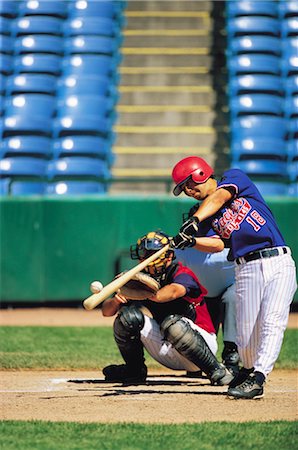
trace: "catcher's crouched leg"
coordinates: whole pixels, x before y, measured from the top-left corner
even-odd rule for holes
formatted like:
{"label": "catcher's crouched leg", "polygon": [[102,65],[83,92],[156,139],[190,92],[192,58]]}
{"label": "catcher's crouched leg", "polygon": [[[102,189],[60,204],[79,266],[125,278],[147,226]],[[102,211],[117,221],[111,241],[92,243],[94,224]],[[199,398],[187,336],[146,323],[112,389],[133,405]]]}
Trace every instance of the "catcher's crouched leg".
{"label": "catcher's crouched leg", "polygon": [[122,307],[114,322],[114,337],[121,354],[126,364],[118,365],[111,365],[104,368],[103,371],[106,381],[129,383],[134,383],[145,382],[147,375],[147,368],[145,364],[143,343],[141,343],[140,332],[144,325],[144,318],[142,313],[137,306],[133,304],[131,305]]}
{"label": "catcher's crouched leg", "polygon": [[182,316],[174,315],[170,315],[161,323],[161,331],[166,340],[171,343],[178,352],[202,370],[209,378],[212,384],[225,385],[229,384],[232,380],[233,376],[223,365],[219,363],[200,333],[192,328],[188,320]]}

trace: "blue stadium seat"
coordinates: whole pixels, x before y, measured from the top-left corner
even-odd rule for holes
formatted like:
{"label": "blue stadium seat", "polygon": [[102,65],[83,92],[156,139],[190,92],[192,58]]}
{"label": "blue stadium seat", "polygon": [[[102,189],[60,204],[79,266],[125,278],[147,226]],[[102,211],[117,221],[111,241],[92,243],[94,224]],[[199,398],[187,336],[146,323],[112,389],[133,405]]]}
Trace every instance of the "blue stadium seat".
{"label": "blue stadium seat", "polygon": [[6,87],[7,93],[8,95],[26,93],[39,93],[44,94],[55,95],[56,89],[57,78],[53,75],[33,73],[23,73],[21,74],[13,75],[7,78]]}
{"label": "blue stadium seat", "polygon": [[229,58],[227,63],[229,72],[232,76],[238,74],[267,74],[280,75],[280,58],[276,56],[272,55],[250,54],[246,54],[244,55],[236,55]]}
{"label": "blue stadium seat", "polygon": [[285,182],[274,181],[260,180],[254,180],[254,183],[260,192],[262,196],[269,196],[267,197],[274,196],[287,196],[288,194],[288,184]]}
{"label": "blue stadium seat", "polygon": [[231,143],[231,154],[233,161],[244,159],[262,158],[270,158],[274,159],[287,160],[287,154],[285,141],[282,139],[276,139],[269,137],[262,138],[262,137],[256,138],[252,136],[250,138],[238,139],[233,139]]}
{"label": "blue stadium seat", "polygon": [[47,165],[46,161],[38,158],[22,157],[11,157],[9,158],[5,158],[0,160],[0,176],[12,178],[13,177],[33,177],[42,178],[46,175]]}
{"label": "blue stadium seat", "polygon": [[65,21],[64,26],[64,36],[73,36],[82,35],[80,36],[91,35],[106,36],[116,38],[119,43],[122,39],[121,34],[121,30],[119,26],[115,20],[101,17],[94,17],[79,17]]}
{"label": "blue stadium seat", "polygon": [[290,37],[286,37],[282,39],[281,40],[281,47],[283,52],[287,52],[288,50],[292,48],[293,51],[297,53],[298,51],[298,36],[291,37],[290,35]]}
{"label": "blue stadium seat", "polygon": [[298,159],[298,139],[295,139],[288,141],[286,145],[286,149],[288,157],[288,160],[291,161],[295,159]]}
{"label": "blue stadium seat", "polygon": [[252,17],[247,16],[243,17],[239,17],[233,18],[227,21],[227,31],[229,38],[238,36],[251,35],[255,34],[258,35],[265,35],[274,36],[278,37],[280,33],[280,23],[278,19],[269,17]]}
{"label": "blue stadium seat", "polygon": [[231,41],[228,48],[227,53],[230,54],[265,53],[267,54],[280,55],[281,51],[281,43],[279,38],[275,36],[253,36],[246,35],[239,37],[234,37]]}
{"label": "blue stadium seat", "polygon": [[56,101],[54,97],[48,95],[42,94],[21,94],[7,97],[6,102],[5,110],[7,116],[19,115],[31,117],[37,116],[40,118],[49,118],[53,117],[55,110],[56,105]]}
{"label": "blue stadium seat", "polygon": [[292,75],[294,76],[290,76],[285,79],[284,78],[284,82],[285,92],[287,96],[292,95],[298,94],[298,75]]}
{"label": "blue stadium seat", "polygon": [[47,195],[75,195],[96,194],[104,194],[106,191],[106,184],[101,182],[93,181],[81,181],[67,180],[63,180],[57,182],[49,183],[47,187]]}
{"label": "blue stadium seat", "polygon": [[298,36],[298,17],[292,17],[294,18],[285,19],[281,21],[281,36],[283,37]]}
{"label": "blue stadium seat", "polygon": [[232,119],[240,115],[257,114],[264,114],[276,116],[281,116],[283,112],[283,100],[279,97],[274,95],[266,94],[248,94],[236,96],[231,98],[230,103],[230,110]]}
{"label": "blue stadium seat", "polygon": [[62,60],[61,56],[52,54],[37,54],[28,54],[14,57],[14,69],[15,73],[38,73],[51,74],[56,76],[60,74],[61,70],[61,64]]}
{"label": "blue stadium seat", "polygon": [[57,17],[39,16],[26,16],[24,17],[20,17],[13,22],[11,31],[13,35],[18,36],[24,35],[43,34],[61,36],[63,35],[63,19]]}
{"label": "blue stadium seat", "polygon": [[4,17],[11,18],[13,18],[17,16],[18,12],[18,2],[17,2],[14,0],[2,0],[0,3],[0,15]]}
{"label": "blue stadium seat", "polygon": [[264,159],[265,160],[246,160],[238,161],[233,164],[233,168],[238,168],[244,171],[248,175],[252,177],[275,177],[278,179],[286,178],[287,170],[287,164],[285,161]]}
{"label": "blue stadium seat", "polygon": [[110,78],[104,76],[98,75],[87,75],[83,74],[79,76],[75,75],[64,76],[66,77],[60,77],[57,88],[59,98],[60,97],[65,97],[71,95],[90,95],[95,94],[105,96],[111,95],[112,97],[117,98],[116,93],[115,94],[116,88],[113,92],[113,85]]}
{"label": "blue stadium seat", "polygon": [[16,181],[13,181],[10,186],[10,194],[13,196],[22,196],[41,195],[45,194],[46,188],[46,184],[45,182],[37,181],[20,180]]}
{"label": "blue stadium seat", "polygon": [[112,78],[116,78],[117,64],[114,58],[106,55],[82,55],[77,55],[67,56],[63,58],[63,63],[62,67],[64,75],[76,75],[80,76],[82,74],[108,76]]}
{"label": "blue stadium seat", "polygon": [[289,118],[293,118],[298,117],[298,95],[287,97],[284,103],[284,106],[285,116]]}
{"label": "blue stadium seat", "polygon": [[3,178],[5,179],[0,179],[0,196],[4,196],[9,195],[10,189],[10,179],[8,178]]}
{"label": "blue stadium seat", "polygon": [[[284,85],[283,81],[280,77],[276,75],[258,74],[251,74],[249,75],[244,75],[234,76],[230,77],[228,88],[229,88],[229,93],[231,96],[244,94],[251,93],[251,94],[256,93],[279,95],[279,96],[283,95],[284,89]],[[297,78],[297,86],[298,84],[298,76]]]}
{"label": "blue stadium seat", "polygon": [[298,182],[294,182],[296,183],[291,183],[289,186],[288,191],[288,195],[295,198],[298,198]]}
{"label": "blue stadium seat", "polygon": [[0,95],[4,95],[6,90],[6,81],[7,77],[4,74],[0,73]]}
{"label": "blue stadium seat", "polygon": [[298,160],[293,160],[288,163],[288,173],[290,181],[293,183],[298,181]]}
{"label": "blue stadium seat", "polygon": [[14,22],[10,19],[5,17],[0,16],[0,34],[3,35],[10,35],[11,29],[11,23]]}
{"label": "blue stadium seat", "polygon": [[105,161],[98,159],[86,157],[72,156],[74,157],[65,157],[50,161],[48,164],[48,177],[50,180],[62,178],[65,179],[69,178],[84,179],[95,179],[108,180],[110,175],[107,164]]}
{"label": "blue stadium seat", "polygon": [[4,136],[8,136],[22,134],[34,134],[44,136],[50,136],[52,131],[52,118],[55,108],[55,98],[47,95],[37,94],[24,94],[8,97],[6,101],[4,127]]}
{"label": "blue stadium seat", "polygon": [[57,117],[70,116],[80,116],[111,117],[113,110],[114,105],[111,99],[105,96],[98,95],[92,94],[94,95],[73,95],[63,98],[58,101],[57,110]]}
{"label": "blue stadium seat", "polygon": [[226,7],[227,9],[227,17],[248,16],[262,16],[277,17],[278,13],[278,9],[276,1],[261,1],[257,0],[251,1],[229,0]]}
{"label": "blue stadium seat", "polygon": [[71,156],[77,155],[78,156],[84,156],[97,157],[108,160],[108,157],[111,151],[111,147],[108,140],[100,137],[92,136],[71,136],[58,139],[54,140],[53,151],[55,158],[62,157],[70,155]]}
{"label": "blue stadium seat", "polygon": [[3,54],[12,55],[13,51],[14,40],[11,36],[1,35],[0,36],[0,53]]}
{"label": "blue stadium seat", "polygon": [[42,15],[58,17],[65,18],[68,12],[67,7],[67,1],[57,0],[48,0],[36,1],[29,0],[25,1],[21,1],[19,8],[19,16],[28,16],[35,15],[42,16]]}
{"label": "blue stadium seat", "polygon": [[65,41],[65,54],[88,54],[109,55],[115,57],[117,62],[120,62],[120,57],[118,53],[118,45],[115,39],[110,37],[96,36],[78,36],[74,37],[68,38]]}
{"label": "blue stadium seat", "polygon": [[277,117],[273,117],[258,115],[252,115],[248,116],[243,116],[231,122],[231,130],[233,139],[246,138],[268,137],[276,139],[284,139],[286,134],[286,122],[284,118]]}
{"label": "blue stadium seat", "polygon": [[293,1],[290,0],[286,1],[280,1],[278,2],[278,6],[279,14],[281,18],[285,18],[289,17],[298,16],[298,2],[297,0]]}
{"label": "blue stadium seat", "polygon": [[0,95],[0,116],[2,116],[4,112],[4,105],[5,99],[4,101],[4,96]]}
{"label": "blue stadium seat", "polygon": [[70,1],[69,4],[69,12],[68,10],[69,17],[100,17],[112,19],[118,17],[119,13],[119,9],[117,6],[117,2],[113,1],[94,1],[90,0],[84,1],[79,0],[77,1]]}
{"label": "blue stadium seat", "polygon": [[111,121],[105,118],[96,116],[83,116],[80,115],[76,116],[65,116],[59,117],[55,119],[53,125],[54,129],[53,130],[55,138],[67,136],[80,135],[87,135],[98,136],[106,138],[110,140],[112,139],[113,135],[111,131],[112,127]]}
{"label": "blue stadium seat", "polygon": [[296,49],[289,48],[288,51],[285,51],[282,58],[281,63],[282,74],[285,78],[286,77],[294,75],[298,75],[298,50]]}
{"label": "blue stadium seat", "polygon": [[288,141],[289,141],[293,139],[297,139],[298,137],[298,118],[291,118],[293,119],[288,119],[287,126],[287,133],[286,137]]}
{"label": "blue stadium seat", "polygon": [[3,74],[7,75],[11,73],[13,69],[12,70],[13,61],[13,57],[10,55],[4,54],[0,54],[0,73]]}
{"label": "blue stadium seat", "polygon": [[52,155],[52,142],[49,137],[37,136],[32,136],[17,136],[5,138],[2,140],[0,148],[0,157],[16,155],[31,156],[39,157],[48,158]]}
{"label": "blue stadium seat", "polygon": [[39,35],[28,35],[19,37],[15,39],[15,43],[14,48],[16,54],[25,54],[29,53],[31,54],[38,53],[42,53],[58,55],[62,55],[64,50],[64,43],[62,37],[49,35]]}

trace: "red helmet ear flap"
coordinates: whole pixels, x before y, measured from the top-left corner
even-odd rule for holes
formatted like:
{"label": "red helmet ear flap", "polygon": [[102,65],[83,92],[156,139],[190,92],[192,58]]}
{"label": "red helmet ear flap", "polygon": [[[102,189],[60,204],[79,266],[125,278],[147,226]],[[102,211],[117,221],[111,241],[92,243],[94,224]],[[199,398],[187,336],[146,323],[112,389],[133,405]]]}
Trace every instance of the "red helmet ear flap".
{"label": "red helmet ear flap", "polygon": [[201,168],[196,170],[192,173],[191,177],[195,183],[203,183],[212,175],[213,171],[213,169],[211,173],[210,170],[204,170]]}

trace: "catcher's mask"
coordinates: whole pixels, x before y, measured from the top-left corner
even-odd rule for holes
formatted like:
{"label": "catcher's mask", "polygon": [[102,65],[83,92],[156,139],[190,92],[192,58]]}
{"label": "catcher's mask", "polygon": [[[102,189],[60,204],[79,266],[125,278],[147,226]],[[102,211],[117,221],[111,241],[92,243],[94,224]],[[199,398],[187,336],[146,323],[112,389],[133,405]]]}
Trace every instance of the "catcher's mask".
{"label": "catcher's mask", "polygon": [[[132,259],[135,260],[136,259],[142,261],[149,257],[157,251],[162,248],[170,242],[169,236],[161,231],[153,231],[148,233],[142,237],[138,239],[137,244],[130,247],[130,254]],[[169,250],[164,253],[158,258],[154,261],[148,264],[148,265],[144,270],[152,275],[160,276],[166,271],[168,259],[171,255],[175,255],[173,250]]]}

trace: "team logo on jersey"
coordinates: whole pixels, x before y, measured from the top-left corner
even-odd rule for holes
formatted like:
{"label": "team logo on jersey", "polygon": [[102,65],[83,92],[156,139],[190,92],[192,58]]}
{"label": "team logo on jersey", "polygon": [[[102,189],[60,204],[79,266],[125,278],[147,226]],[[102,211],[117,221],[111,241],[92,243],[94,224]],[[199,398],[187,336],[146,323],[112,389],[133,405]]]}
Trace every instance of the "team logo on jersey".
{"label": "team logo on jersey", "polygon": [[263,224],[267,221],[258,213],[254,209],[252,212],[252,207],[248,201],[244,198],[238,198],[231,202],[228,208],[225,209],[220,218],[217,218],[212,221],[212,226],[215,231],[224,239],[229,239],[233,231],[239,230],[242,223],[245,219],[257,232]]}

